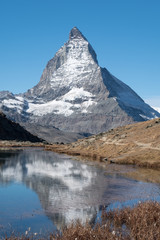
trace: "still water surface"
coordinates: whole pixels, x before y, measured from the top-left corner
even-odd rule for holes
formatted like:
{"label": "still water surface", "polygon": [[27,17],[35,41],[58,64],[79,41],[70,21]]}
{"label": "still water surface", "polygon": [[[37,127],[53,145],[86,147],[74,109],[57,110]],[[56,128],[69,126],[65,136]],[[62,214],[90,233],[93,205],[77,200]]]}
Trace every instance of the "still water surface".
{"label": "still water surface", "polygon": [[0,152],[0,236],[5,233],[10,234],[13,230],[17,233],[25,233],[30,227],[32,232],[37,233],[45,233],[58,229],[74,220],[79,219],[83,222],[87,220],[94,222],[102,206],[111,206],[116,203],[122,201],[127,201],[152,198],[158,198],[160,194],[160,184],[148,183],[131,179],[124,176],[124,173],[131,173],[137,170],[134,167],[109,165],[108,169],[106,170],[97,166],[93,166],[83,162],[78,161],[65,155],[61,155],[51,152],[46,152],[41,149],[28,148],[20,151],[8,152]]}

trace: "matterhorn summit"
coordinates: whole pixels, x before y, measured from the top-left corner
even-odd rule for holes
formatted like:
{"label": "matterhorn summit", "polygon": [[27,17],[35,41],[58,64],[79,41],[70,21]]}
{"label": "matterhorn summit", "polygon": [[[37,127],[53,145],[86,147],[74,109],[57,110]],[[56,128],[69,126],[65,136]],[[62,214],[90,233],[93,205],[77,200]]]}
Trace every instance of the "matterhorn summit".
{"label": "matterhorn summit", "polygon": [[73,89],[74,87],[75,98],[79,91],[82,92],[82,88],[86,88],[91,86],[96,85],[96,78],[93,78],[93,75],[97,73],[98,64],[95,52],[87,40],[78,29],[74,27],[71,31],[69,35],[69,41],[55,54],[54,58],[49,61],[43,73],[39,83],[33,88],[29,90],[25,96],[33,98],[33,95],[37,96],[46,100],[46,101],[56,99],[57,103],[58,101],[57,97],[61,97],[68,93],[72,90],[71,94],[73,99]]}
{"label": "matterhorn summit", "polygon": [[106,131],[112,128],[123,125],[139,121],[142,121],[157,117],[160,117],[160,114],[144,102],[131,88],[115,77],[105,68],[101,68],[98,64],[96,53],[88,41],[75,26],[70,32],[68,41],[62,46],[51,60],[47,64],[37,85],[29,90],[25,93],[18,95],[14,95],[8,92],[0,92],[1,108],[8,117],[20,123],[28,128],[35,124],[41,126],[46,129],[54,126],[65,132],[88,133],[93,134]]}

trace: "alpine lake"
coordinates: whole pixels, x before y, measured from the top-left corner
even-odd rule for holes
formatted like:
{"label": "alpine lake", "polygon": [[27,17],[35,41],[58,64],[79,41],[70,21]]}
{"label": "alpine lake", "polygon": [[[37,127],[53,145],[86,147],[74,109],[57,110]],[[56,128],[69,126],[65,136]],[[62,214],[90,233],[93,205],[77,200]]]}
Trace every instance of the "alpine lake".
{"label": "alpine lake", "polygon": [[104,168],[92,162],[80,161],[73,157],[58,154],[53,152],[45,151],[40,148],[25,148],[20,149],[0,151],[0,237],[9,236],[13,234],[32,234],[36,236],[41,235],[46,236],[53,231],[60,230],[68,224],[78,219],[83,223],[88,221],[93,223],[97,221],[101,214],[102,208],[106,208],[111,209],[126,206],[132,206],[140,201],[151,200],[159,200],[160,192],[160,175],[158,171],[154,170],[144,169],[132,166],[110,164]]}

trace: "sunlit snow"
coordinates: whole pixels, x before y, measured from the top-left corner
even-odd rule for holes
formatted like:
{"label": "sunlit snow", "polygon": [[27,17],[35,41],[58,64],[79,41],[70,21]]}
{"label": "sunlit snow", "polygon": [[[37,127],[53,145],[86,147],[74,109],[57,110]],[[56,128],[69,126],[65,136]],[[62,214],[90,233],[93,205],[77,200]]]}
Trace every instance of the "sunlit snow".
{"label": "sunlit snow", "polygon": [[160,107],[151,107],[154,109],[158,112],[160,113]]}
{"label": "sunlit snow", "polygon": [[[12,96],[12,98],[3,100],[0,104],[1,108],[5,107],[16,110],[19,114],[24,113],[29,113],[34,117],[50,114],[54,114],[63,115],[67,117],[75,113],[77,114],[82,113],[90,113],[94,110],[91,106],[95,107],[100,100],[97,95],[97,89],[102,96],[107,85],[109,90],[113,88],[114,92],[110,94],[114,100],[125,106],[125,108],[134,111],[134,109],[139,110],[140,116],[146,120],[157,117],[156,112],[147,105],[144,102],[131,88],[112,75],[113,87],[107,82],[110,78],[103,82],[102,74],[102,70],[93,56],[90,51],[90,46],[88,42],[84,37],[77,38],[72,38],[59,49],[54,58],[44,71],[40,84],[30,90],[31,98],[26,99],[21,96]],[[153,108],[157,111],[160,112],[160,108]],[[102,97],[106,100],[106,95]],[[39,94],[35,94],[37,90]],[[55,65],[54,59],[57,63]],[[53,96],[51,95],[53,90]],[[103,93],[101,93],[103,88]]]}
{"label": "sunlit snow", "polygon": [[87,98],[93,97],[93,94],[89,92],[84,90],[83,87],[79,88],[72,87],[74,88],[72,89],[61,98],[63,101],[72,101],[78,98],[80,98],[84,100],[85,99],[89,99]]}
{"label": "sunlit snow", "polygon": [[[53,100],[43,104],[39,104],[29,103],[29,107],[27,111],[28,112],[38,116],[42,116],[49,113],[62,114],[66,116],[68,116],[72,114],[75,110],[79,110],[83,113],[89,112],[88,111],[88,107],[94,104],[96,104],[96,102],[92,100],[93,95],[92,94],[92,93],[86,91],[82,88],[74,88],[60,98]],[[71,102],[75,100],[80,98],[85,101],[80,104],[75,104]]]}
{"label": "sunlit snow", "polygon": [[[72,86],[72,87],[76,86],[76,87],[84,82],[89,81],[89,79],[93,79],[91,77],[94,72],[95,69],[99,68],[97,64],[94,61],[92,57],[88,52],[88,42],[83,39],[72,39],[74,40],[68,42],[67,49],[67,58],[65,62],[53,73],[51,80],[51,87],[55,89],[64,86]],[[63,54],[64,50],[67,46],[65,44],[57,53],[57,55]]]}
{"label": "sunlit snow", "polygon": [[17,112],[20,113],[22,111],[24,103],[24,99],[20,97],[18,97],[14,99],[5,99],[2,101],[2,105],[6,106],[8,108],[12,108],[13,110],[13,108],[17,109]]}

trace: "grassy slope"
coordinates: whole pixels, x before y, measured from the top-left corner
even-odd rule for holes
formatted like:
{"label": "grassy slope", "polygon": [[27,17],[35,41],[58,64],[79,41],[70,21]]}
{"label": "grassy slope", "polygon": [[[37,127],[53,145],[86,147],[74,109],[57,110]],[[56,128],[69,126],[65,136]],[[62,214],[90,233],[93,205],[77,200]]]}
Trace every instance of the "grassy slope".
{"label": "grassy slope", "polygon": [[116,128],[107,132],[92,136],[78,141],[74,143],[63,145],[51,145],[46,147],[46,150],[50,150],[55,151],[61,153],[66,153],[72,155],[79,155],[102,161],[105,157],[109,162],[112,161],[117,163],[134,164],[147,167],[160,168],[160,118],[134,124]]}

